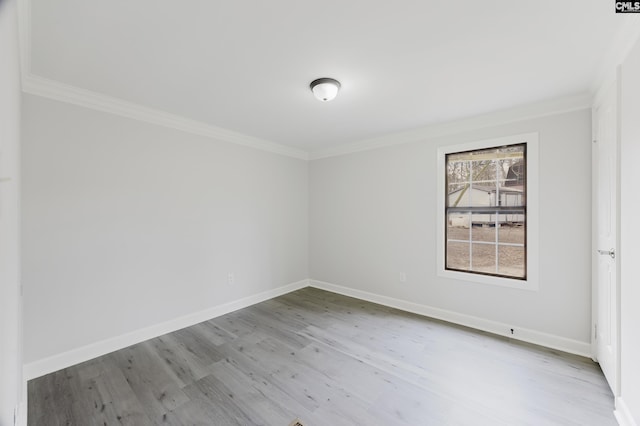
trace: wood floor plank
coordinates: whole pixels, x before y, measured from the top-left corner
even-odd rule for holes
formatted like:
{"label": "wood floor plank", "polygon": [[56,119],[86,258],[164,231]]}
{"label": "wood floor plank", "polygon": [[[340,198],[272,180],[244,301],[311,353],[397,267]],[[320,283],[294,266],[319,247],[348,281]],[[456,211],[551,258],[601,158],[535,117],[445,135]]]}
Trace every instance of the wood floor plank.
{"label": "wood floor plank", "polygon": [[286,343],[291,347],[299,349],[307,345],[310,341],[303,336],[296,333],[297,329],[262,312],[258,309],[246,310],[241,314],[241,318],[245,321],[255,324],[254,334],[271,337]]}
{"label": "wood floor plank", "polygon": [[396,384],[400,379],[397,377],[362,361],[326,346],[315,343],[311,343],[308,347],[305,348],[299,353],[306,363],[317,366],[325,374],[333,379],[342,383],[344,387],[354,394],[356,394],[366,401],[372,404],[378,399],[385,390],[389,384]]}
{"label": "wood floor plank", "polygon": [[[268,399],[295,413],[299,416],[306,414],[313,409],[313,405],[305,399],[300,403],[295,395],[288,394],[287,390],[271,379],[270,366],[262,360],[257,361],[228,345],[226,348],[228,356],[218,364],[228,364],[230,370],[236,371],[245,376],[252,386]],[[216,373],[218,366],[214,364],[212,368],[213,373]]]}
{"label": "wood floor plank", "polygon": [[613,397],[597,364],[586,358],[570,355],[313,288],[307,288],[285,295],[30,381],[28,424],[48,426],[69,425],[155,425],[178,426],[205,425],[287,425],[297,417],[307,426],[484,425],[581,425],[614,426]]}
{"label": "wood floor plank", "polygon": [[[232,391],[222,382],[212,375],[209,375],[188,386],[184,389],[185,394],[190,398],[191,403],[196,404],[202,412],[201,417],[198,423],[202,424],[223,425],[264,425],[263,421],[259,418],[258,422],[254,422],[249,414],[241,409],[235,401],[236,397]],[[178,409],[183,411],[189,408],[187,406]]]}
{"label": "wood floor plank", "polygon": [[154,347],[147,341],[107,355],[115,367],[109,374],[121,373],[137,398],[141,403],[150,418],[157,418],[180,405],[188,402],[188,398],[184,394],[180,388],[181,380],[169,367],[161,355],[156,352]]}
{"label": "wood floor plank", "polygon": [[175,375],[178,379],[178,386],[183,387],[204,377],[209,374],[207,367],[210,363],[199,358],[190,347],[181,343],[180,338],[174,332],[148,341],[147,343],[152,346],[154,351],[162,358],[166,365]]}
{"label": "wood floor plank", "polygon": [[292,404],[280,405],[288,400],[277,397],[262,385],[249,378],[241,371],[236,368],[233,364],[225,362],[220,362],[212,366],[212,376],[224,383],[232,394],[235,402],[242,411],[246,413],[253,423],[269,425],[286,425],[302,411],[293,409]]}
{"label": "wood floor plank", "polygon": [[[102,426],[116,421],[120,424],[130,426],[146,426],[152,424],[145,412],[144,408],[129,385],[123,374],[114,371],[109,374],[99,376],[90,380],[86,387],[89,392],[77,397],[74,402],[83,400],[90,404],[83,404],[85,408],[89,408],[84,414],[84,418],[78,419],[77,424]],[[94,400],[87,400],[86,396],[90,395],[95,389]]]}
{"label": "wood floor plank", "polygon": [[237,337],[228,334],[214,325],[206,323],[203,323],[177,331],[171,334],[184,348],[199,360],[202,365],[209,365],[220,360],[224,356],[216,349],[223,344],[235,340]]}
{"label": "wood floor plank", "polygon": [[39,378],[37,382],[32,381],[28,383],[28,413],[29,423],[35,425],[46,425],[48,421],[53,424],[60,425],[73,424],[75,417],[73,413],[74,409],[72,402],[74,399],[74,393],[70,381],[73,377],[65,369]]}

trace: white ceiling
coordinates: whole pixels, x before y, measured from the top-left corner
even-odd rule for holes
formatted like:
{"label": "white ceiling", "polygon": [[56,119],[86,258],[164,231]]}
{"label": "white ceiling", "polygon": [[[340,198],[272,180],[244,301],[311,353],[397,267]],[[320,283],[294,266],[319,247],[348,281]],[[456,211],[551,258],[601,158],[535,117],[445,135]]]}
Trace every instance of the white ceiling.
{"label": "white ceiling", "polygon": [[[508,0],[411,0],[403,1],[363,0],[311,2],[300,0],[242,1],[198,0],[185,1],[165,0],[31,0],[31,73],[40,76],[283,145],[313,151],[524,104],[592,91],[601,63],[621,24],[610,0],[537,0],[529,2]],[[335,100],[324,104],[314,99],[307,84],[319,76],[340,79],[343,88]]]}

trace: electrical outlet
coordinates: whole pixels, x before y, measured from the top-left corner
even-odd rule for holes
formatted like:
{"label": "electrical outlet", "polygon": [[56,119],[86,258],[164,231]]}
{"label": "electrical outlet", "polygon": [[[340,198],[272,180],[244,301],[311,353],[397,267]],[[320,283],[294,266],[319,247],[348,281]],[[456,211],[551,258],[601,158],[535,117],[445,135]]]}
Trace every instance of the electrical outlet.
{"label": "electrical outlet", "polygon": [[405,272],[401,272],[399,275],[399,280],[401,283],[405,283],[407,280],[407,276]]}
{"label": "electrical outlet", "polygon": [[227,281],[229,285],[233,285],[235,281],[235,276],[233,272],[229,272],[227,276]]}

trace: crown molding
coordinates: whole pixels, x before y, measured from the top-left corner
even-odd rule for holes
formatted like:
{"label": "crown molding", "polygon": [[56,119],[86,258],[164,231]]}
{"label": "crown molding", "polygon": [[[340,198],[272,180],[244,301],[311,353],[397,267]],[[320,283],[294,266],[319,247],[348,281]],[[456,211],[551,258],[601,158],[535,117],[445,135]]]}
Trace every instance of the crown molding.
{"label": "crown molding", "polygon": [[211,138],[217,140],[236,144],[276,154],[304,160],[308,160],[308,155],[306,151],[290,147],[266,140],[253,137],[166,112],[144,106],[120,99],[41,77],[32,73],[31,68],[31,15],[31,0],[18,0],[19,44],[23,92],[133,119],[194,134]]}
{"label": "crown molding", "polygon": [[23,74],[22,84],[24,92],[88,108],[182,131],[211,138],[220,141],[227,142],[277,154],[304,160],[308,160],[308,153],[304,151],[217,127],[191,119],[143,106],[117,98],[90,91],[31,74]]}
{"label": "crown molding", "polygon": [[459,120],[435,124],[406,132],[397,133],[360,141],[309,153],[309,160],[315,160],[403,144],[428,140],[433,138],[456,134],[501,125],[574,111],[591,108],[593,99],[591,93],[584,93],[510,108]]}
{"label": "crown molding", "polygon": [[76,87],[35,75],[31,71],[31,0],[18,0],[18,10],[23,91],[28,93],[61,101],[207,137],[277,154],[305,160],[315,160],[408,143],[536,118],[589,108],[597,101],[603,86],[615,81],[617,67],[640,37],[639,16],[632,14],[621,16],[624,21],[618,34],[591,87],[591,93],[580,94],[506,109],[450,122],[440,123],[408,131],[391,134],[311,152],[286,146],[270,141],[249,136],[176,115],[150,108],[127,101]]}
{"label": "crown molding", "polygon": [[32,74],[23,72],[22,80],[23,92],[96,110],[183,131],[190,133],[302,160],[315,160],[408,143],[531,119],[589,108],[593,105],[593,97],[589,93],[560,98],[511,108],[454,121],[436,124],[413,130],[355,142],[309,153],[305,151],[228,130],[173,114],[147,107],[117,98],[79,88]]}
{"label": "crown molding", "polygon": [[381,137],[359,141],[311,153],[265,140],[249,136],[176,115],[143,106],[117,98],[79,88],[29,73],[23,73],[22,80],[23,92],[96,110],[183,131],[190,133],[302,160],[313,160],[343,155],[423,140],[536,118],[583,109],[591,108],[593,101],[591,94],[582,94],[511,108],[454,121],[436,124],[414,130],[386,135]]}

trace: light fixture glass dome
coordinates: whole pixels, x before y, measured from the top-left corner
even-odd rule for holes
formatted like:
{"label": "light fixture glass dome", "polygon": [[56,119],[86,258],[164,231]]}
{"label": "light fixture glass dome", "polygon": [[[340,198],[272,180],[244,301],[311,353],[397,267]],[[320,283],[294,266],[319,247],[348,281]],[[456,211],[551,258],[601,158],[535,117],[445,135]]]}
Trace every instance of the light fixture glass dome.
{"label": "light fixture glass dome", "polygon": [[339,90],[341,85],[337,80],[330,78],[321,78],[317,79],[310,83],[310,87],[315,97],[319,100],[324,102],[329,101],[335,98]]}

